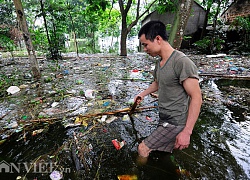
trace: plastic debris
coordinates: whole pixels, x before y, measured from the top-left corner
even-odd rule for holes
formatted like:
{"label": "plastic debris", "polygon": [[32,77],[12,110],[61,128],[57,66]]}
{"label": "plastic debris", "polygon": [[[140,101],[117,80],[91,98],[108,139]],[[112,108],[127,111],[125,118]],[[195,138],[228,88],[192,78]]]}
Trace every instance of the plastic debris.
{"label": "plastic debris", "polygon": [[0,141],[0,145],[1,145],[7,140],[5,139],[1,140]]}
{"label": "plastic debris", "polygon": [[146,119],[150,121],[151,119],[152,121],[152,118],[148,116],[146,116]]}
{"label": "plastic debris", "polygon": [[53,102],[51,105],[51,107],[55,107],[60,103],[58,102]]}
{"label": "plastic debris", "polygon": [[61,172],[57,171],[53,171],[50,175],[51,180],[59,180],[63,178],[63,174]]}
{"label": "plastic debris", "polygon": [[82,117],[76,117],[76,119],[74,123],[78,125],[81,124],[86,127],[88,126],[88,124],[86,120],[86,118]]}
{"label": "plastic debris", "polygon": [[110,117],[106,120],[106,124],[107,122],[108,124],[112,122],[118,118],[116,116],[112,116]]}
{"label": "plastic debris", "polygon": [[32,132],[32,136],[34,136],[38,134],[43,132],[45,130],[43,129],[37,129],[39,130],[35,130]]}
{"label": "plastic debris", "polygon": [[212,58],[225,57],[227,55],[225,54],[218,54],[216,55],[206,55],[207,58]]}
{"label": "plastic debris", "polygon": [[135,69],[133,70],[131,70],[130,73],[130,78],[135,79],[142,79],[143,78],[142,74],[139,70]]}
{"label": "plastic debris", "polygon": [[98,121],[98,122],[102,123],[105,122],[106,118],[107,120],[107,115],[103,115],[100,120],[99,118]]}
{"label": "plastic debris", "polygon": [[12,128],[10,129],[14,128],[17,128],[18,127],[18,123],[16,122],[12,122],[14,123],[10,123],[8,126],[8,128]]}
{"label": "plastic debris", "polygon": [[21,89],[25,89],[29,87],[28,85],[23,84],[18,87]]}
{"label": "plastic debris", "polygon": [[107,106],[111,103],[108,101],[107,101],[103,103],[103,106]]}
{"label": "plastic debris", "polygon": [[94,99],[95,97],[95,91],[90,89],[87,89],[85,92],[85,97],[88,99]]}
{"label": "plastic debris", "polygon": [[76,81],[76,84],[83,84],[84,82],[84,81],[80,79]]}
{"label": "plastic debris", "polygon": [[127,121],[131,119],[130,118],[128,114],[124,115],[122,119],[123,121]]}
{"label": "plastic debris", "polygon": [[64,70],[63,73],[64,75],[68,75],[69,74],[69,70]]}
{"label": "plastic debris", "polygon": [[137,175],[119,175],[117,176],[119,180],[137,180],[137,178],[138,180]]}
{"label": "plastic debris", "polygon": [[9,94],[14,94],[20,91],[20,88],[16,86],[11,86],[6,90],[8,93]]}
{"label": "plastic debris", "polygon": [[125,141],[124,140],[120,142],[116,139],[113,139],[112,142],[116,149],[119,150],[125,145]]}

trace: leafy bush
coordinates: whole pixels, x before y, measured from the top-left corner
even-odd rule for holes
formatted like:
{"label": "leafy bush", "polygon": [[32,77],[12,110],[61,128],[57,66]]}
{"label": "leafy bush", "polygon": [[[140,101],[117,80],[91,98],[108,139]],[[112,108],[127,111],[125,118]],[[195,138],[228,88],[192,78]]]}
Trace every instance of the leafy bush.
{"label": "leafy bush", "polygon": [[10,29],[7,27],[1,27],[0,30],[0,47],[4,48],[7,52],[8,51],[12,52],[16,47],[15,43],[14,42],[10,37],[10,32],[9,34]]}
{"label": "leafy bush", "polygon": [[[201,40],[197,41],[194,43],[193,44],[197,49],[199,51],[206,54],[211,53],[212,46],[211,41],[211,37],[205,36],[207,37],[205,37]],[[217,37],[215,37],[213,44],[213,52],[216,51],[221,51],[223,47],[223,45],[225,42],[225,41]]]}
{"label": "leafy bush", "polygon": [[202,53],[207,53],[211,50],[209,49],[211,42],[211,38],[209,37],[205,37],[201,40],[197,41],[193,44],[197,49],[199,51]]}

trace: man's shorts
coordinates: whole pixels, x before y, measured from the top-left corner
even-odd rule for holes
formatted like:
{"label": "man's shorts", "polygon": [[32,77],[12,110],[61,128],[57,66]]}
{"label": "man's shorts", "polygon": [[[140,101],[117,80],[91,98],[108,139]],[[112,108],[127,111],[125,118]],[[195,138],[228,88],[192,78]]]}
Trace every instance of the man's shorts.
{"label": "man's shorts", "polygon": [[176,139],[176,136],[183,130],[184,126],[177,126],[167,123],[167,125],[160,125],[145,139],[144,140],[145,145],[151,149],[154,150],[162,151],[167,152],[172,152],[172,151],[174,148],[175,143]]}

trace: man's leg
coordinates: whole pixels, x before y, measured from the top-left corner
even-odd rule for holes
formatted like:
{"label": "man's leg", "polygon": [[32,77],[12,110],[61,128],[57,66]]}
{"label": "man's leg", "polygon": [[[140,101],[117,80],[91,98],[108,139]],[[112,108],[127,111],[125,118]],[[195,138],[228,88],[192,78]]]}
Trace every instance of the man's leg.
{"label": "man's leg", "polygon": [[137,158],[137,163],[138,165],[142,165],[146,164],[149,154],[152,150],[145,145],[144,141],[143,141],[139,144],[138,148],[138,152],[139,154]]}

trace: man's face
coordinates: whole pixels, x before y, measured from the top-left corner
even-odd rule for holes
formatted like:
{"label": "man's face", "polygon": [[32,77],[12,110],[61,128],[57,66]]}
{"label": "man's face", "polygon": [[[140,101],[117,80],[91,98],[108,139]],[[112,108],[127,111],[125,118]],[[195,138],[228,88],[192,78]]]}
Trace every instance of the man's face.
{"label": "man's face", "polygon": [[145,34],[142,34],[139,39],[143,46],[143,50],[148,54],[154,57],[158,55],[159,49],[159,45],[156,38],[155,38],[153,42],[147,39],[146,40]]}

